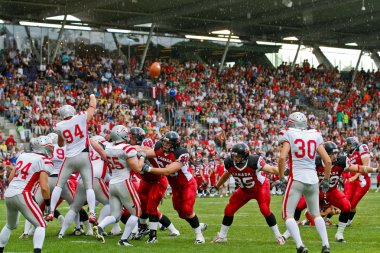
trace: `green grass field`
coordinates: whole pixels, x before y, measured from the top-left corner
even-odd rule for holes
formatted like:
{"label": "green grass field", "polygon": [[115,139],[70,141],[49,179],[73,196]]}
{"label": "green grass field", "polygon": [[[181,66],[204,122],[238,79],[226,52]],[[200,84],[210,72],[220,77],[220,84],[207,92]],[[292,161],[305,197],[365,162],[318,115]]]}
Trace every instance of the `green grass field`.
{"label": "green grass field", "polygon": [[[94,237],[86,236],[73,236],[67,235],[62,239],[57,239],[56,235],[59,228],[58,221],[54,220],[47,229],[43,252],[89,252],[93,253],[98,252],[163,252],[167,253],[174,252],[215,252],[219,253],[244,252],[295,252],[295,245],[291,238],[286,244],[282,246],[276,244],[273,236],[264,219],[261,215],[255,201],[251,201],[237,213],[229,233],[228,242],[224,244],[212,244],[211,241],[219,230],[224,208],[228,201],[227,197],[222,198],[217,197],[211,198],[197,199],[195,209],[201,221],[208,224],[208,230],[204,233],[207,243],[203,245],[193,245],[194,234],[187,222],[178,218],[172,207],[170,199],[166,199],[160,209],[164,213],[168,215],[182,234],[177,238],[170,238],[167,231],[159,231],[158,237],[159,242],[153,245],[147,244],[143,241],[132,241],[134,247],[125,248],[116,245],[120,237],[106,237],[106,244],[100,244]],[[331,245],[331,252],[342,252],[346,253],[353,252],[380,252],[380,193],[375,193],[371,190],[364,198],[360,204],[359,209],[352,226],[346,229],[345,236],[347,243],[341,244],[334,242],[336,227],[328,227],[328,232]],[[14,230],[8,245],[5,249],[6,252],[32,252],[33,247],[32,238],[24,240],[19,239],[24,223],[24,218],[20,218],[20,226]],[[311,253],[320,252],[321,246],[320,240],[314,227],[301,227],[301,234],[304,242]],[[281,232],[284,232],[285,227],[280,215],[282,197],[274,196],[270,207],[276,216]],[[1,228],[5,223],[6,214],[4,201],[0,201]],[[59,208],[64,214],[67,210],[67,205],[63,205]],[[337,217],[333,217],[333,221],[337,222]],[[71,232],[72,228],[67,231]]]}

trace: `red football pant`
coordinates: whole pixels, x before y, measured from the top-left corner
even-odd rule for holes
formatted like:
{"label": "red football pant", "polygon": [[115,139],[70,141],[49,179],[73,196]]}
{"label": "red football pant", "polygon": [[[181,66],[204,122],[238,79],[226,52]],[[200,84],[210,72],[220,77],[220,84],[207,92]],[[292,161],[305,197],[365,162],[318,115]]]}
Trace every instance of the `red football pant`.
{"label": "red football pant", "polygon": [[194,178],[193,178],[185,185],[184,185],[180,188],[176,188],[172,187],[172,200],[174,209],[178,212],[180,218],[185,219],[190,217],[194,212],[194,207],[196,196],[197,188],[197,184]]}
{"label": "red football pant", "polygon": [[351,205],[351,209],[356,209],[357,206],[360,200],[362,199],[369,189],[371,184],[370,179],[368,176],[365,180],[366,180],[366,185],[363,187],[361,187],[360,182],[358,179],[353,182],[351,182],[347,181],[344,186],[344,192]]}
{"label": "red football pant", "polygon": [[140,181],[139,189],[138,190],[138,194],[140,198],[142,211],[143,214],[153,215],[157,215],[159,216],[162,214],[158,211],[158,207],[165,194],[168,185],[168,181],[166,177],[161,177],[159,181],[155,182],[147,182],[143,180]]}
{"label": "red football pant", "polygon": [[270,208],[270,186],[269,182],[266,178],[263,186],[258,183],[253,187],[254,188],[242,190],[242,188],[238,188],[232,195],[229,200],[229,202],[225,208],[224,213],[225,216],[232,216],[243,206],[252,199],[256,199],[259,206],[260,210],[264,217],[268,217],[271,213]]}

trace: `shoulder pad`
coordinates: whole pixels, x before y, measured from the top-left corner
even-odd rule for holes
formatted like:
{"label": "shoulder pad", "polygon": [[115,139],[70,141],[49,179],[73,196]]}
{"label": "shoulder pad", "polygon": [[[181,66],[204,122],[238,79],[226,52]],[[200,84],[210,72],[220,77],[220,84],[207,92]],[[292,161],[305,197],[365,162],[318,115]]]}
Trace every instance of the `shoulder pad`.
{"label": "shoulder pad", "polygon": [[347,156],[340,156],[336,159],[338,160],[333,164],[344,169],[347,167],[349,163],[348,158]]}
{"label": "shoulder pad", "polygon": [[224,161],[225,169],[228,170],[232,167],[234,166],[233,160],[232,160],[231,156],[228,156]]}
{"label": "shoulder pad", "polygon": [[187,150],[187,149],[179,147],[180,148],[177,148],[174,152],[175,157],[176,159],[182,155],[183,154],[189,153]]}
{"label": "shoulder pad", "polygon": [[257,164],[260,157],[259,155],[249,155],[247,166],[253,169],[253,170],[257,170],[258,169]]}

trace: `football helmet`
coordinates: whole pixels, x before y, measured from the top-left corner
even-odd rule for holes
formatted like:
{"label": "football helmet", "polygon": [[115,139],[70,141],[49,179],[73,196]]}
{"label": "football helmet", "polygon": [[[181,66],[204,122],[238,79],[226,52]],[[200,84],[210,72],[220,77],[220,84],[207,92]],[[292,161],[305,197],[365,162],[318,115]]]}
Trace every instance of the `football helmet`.
{"label": "football helmet", "polygon": [[31,151],[35,151],[34,150],[36,146],[37,140],[39,138],[31,138],[30,141],[30,147]]}
{"label": "football helmet", "polygon": [[330,155],[339,153],[339,151],[338,147],[334,142],[330,141],[324,143],[324,147],[327,153]]}
{"label": "football helmet", "polygon": [[141,145],[143,141],[145,138],[145,132],[142,128],[138,127],[132,127],[130,130],[131,134],[131,138],[133,138],[136,142],[135,146],[136,145]]}
{"label": "football helmet", "polygon": [[347,153],[351,153],[360,146],[360,144],[357,138],[355,137],[348,137],[347,139],[346,137],[345,144],[345,150]]}
{"label": "football helmet", "polygon": [[246,165],[248,161],[248,158],[250,154],[249,148],[246,144],[242,143],[236,143],[232,148],[231,153],[231,157],[233,161],[235,166],[240,165]]}
{"label": "football helmet", "polygon": [[112,142],[116,143],[115,144],[123,142],[130,142],[130,133],[127,127],[126,127],[122,125],[117,125],[112,128],[110,136]]}
{"label": "football helmet", "polygon": [[70,105],[65,105],[63,106],[58,109],[58,113],[59,113],[61,118],[65,119],[71,117],[73,117],[76,113],[76,111],[74,107]]}
{"label": "football helmet", "polygon": [[99,142],[101,141],[105,141],[105,138],[102,136],[98,135],[94,135],[94,136],[90,138],[93,139]]}
{"label": "football helmet", "polygon": [[50,137],[46,136],[41,136],[37,138],[34,146],[33,152],[40,154],[42,154],[48,157],[51,157],[54,151],[54,146],[52,141]]}
{"label": "football helmet", "polygon": [[58,144],[58,135],[55,133],[50,133],[46,136],[49,137],[51,139],[53,144],[56,145]]}
{"label": "football helmet", "polygon": [[180,137],[177,132],[173,131],[169,131],[163,136],[162,141],[162,146],[164,151],[167,152],[173,151],[180,146]]}
{"label": "football helmet", "polygon": [[290,114],[288,118],[288,126],[293,128],[302,129],[306,129],[307,127],[307,118],[304,113],[299,112],[295,112],[291,114]]}

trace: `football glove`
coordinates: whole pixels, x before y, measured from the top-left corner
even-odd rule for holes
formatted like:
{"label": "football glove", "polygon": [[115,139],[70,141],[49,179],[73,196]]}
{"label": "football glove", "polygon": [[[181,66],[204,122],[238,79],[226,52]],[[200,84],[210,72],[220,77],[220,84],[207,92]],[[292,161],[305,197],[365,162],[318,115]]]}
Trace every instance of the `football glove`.
{"label": "football glove", "polygon": [[323,180],[320,185],[321,189],[323,193],[327,193],[327,191],[328,191],[330,187],[329,183],[329,179],[323,179]]}
{"label": "football glove", "polygon": [[141,172],[145,173],[149,173],[151,169],[151,168],[148,164],[144,164],[142,167],[142,168]]}

